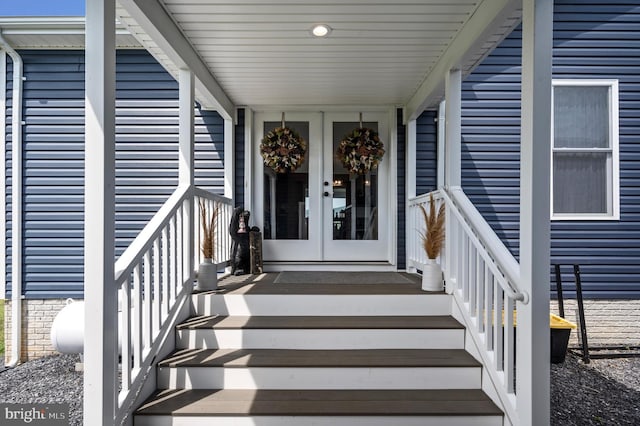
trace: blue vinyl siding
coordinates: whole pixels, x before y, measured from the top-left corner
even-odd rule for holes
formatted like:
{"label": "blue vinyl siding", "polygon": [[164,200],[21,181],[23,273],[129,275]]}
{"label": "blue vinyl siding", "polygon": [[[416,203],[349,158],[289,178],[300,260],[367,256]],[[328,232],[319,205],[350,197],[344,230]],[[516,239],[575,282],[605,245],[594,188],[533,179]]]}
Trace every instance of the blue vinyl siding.
{"label": "blue vinyl siding", "polygon": [[397,155],[397,202],[398,207],[397,216],[398,220],[397,237],[397,267],[399,270],[406,269],[406,238],[405,234],[406,222],[406,206],[404,200],[406,200],[406,128],[403,124],[403,113],[402,109],[397,109],[396,113],[397,127],[397,145],[396,149]]}
{"label": "blue vinyl siding", "polygon": [[244,184],[244,180],[245,142],[244,125],[245,127],[245,110],[241,108],[237,110],[237,123],[235,127],[235,155],[234,159],[235,163],[235,189],[234,194],[236,206],[244,206],[244,197],[245,191]]}
{"label": "blue vinyl siding", "polygon": [[[23,287],[26,298],[82,297],[83,289],[84,141],[84,53],[80,51],[22,51],[25,73],[24,93],[23,178],[23,244]],[[146,51],[129,51],[117,53],[116,112],[116,216],[115,236],[116,256],[120,255],[174,190],[178,182],[178,84]],[[223,193],[223,119],[214,111],[201,111],[198,107],[195,122],[195,183],[218,193]]]}
{"label": "blue vinyl siding", "polygon": [[[616,2],[573,0],[557,0],[555,4],[553,68],[553,78],[592,79],[618,79],[620,100],[620,191],[621,221],[586,221],[552,222],[551,245],[552,263],[581,264],[585,296],[593,298],[640,298],[640,155],[640,31],[640,7],[637,0]],[[519,27],[463,82],[462,170],[464,190],[511,251],[517,256],[519,224],[519,170],[521,33]],[[572,267],[565,267],[563,280],[571,289],[573,284]]]}
{"label": "blue vinyl siding", "polygon": [[422,194],[430,192],[436,189],[437,183],[437,111],[424,111],[416,122],[416,194]]}

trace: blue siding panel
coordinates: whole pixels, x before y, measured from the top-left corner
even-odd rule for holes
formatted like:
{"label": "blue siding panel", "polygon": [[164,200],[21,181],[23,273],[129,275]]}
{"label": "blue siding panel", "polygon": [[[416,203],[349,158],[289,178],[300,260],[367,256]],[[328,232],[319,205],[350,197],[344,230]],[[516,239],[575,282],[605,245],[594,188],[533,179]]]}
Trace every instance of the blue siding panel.
{"label": "blue siding panel", "polygon": [[422,194],[427,193],[436,189],[437,183],[437,111],[424,111],[416,122],[417,133],[416,138],[416,194]]}
{"label": "blue siding panel", "polygon": [[[552,222],[551,245],[552,263],[580,264],[586,297],[595,298],[640,298],[639,271],[640,257],[640,156],[640,34],[637,30],[640,19],[640,9],[636,1],[616,1],[614,5],[601,0],[555,0],[554,24],[553,78],[619,78],[620,102],[620,167],[621,221],[598,221]],[[463,82],[462,153],[463,186],[466,193],[514,255],[518,256],[519,232],[519,175],[521,30],[517,29]],[[562,280],[571,288],[573,282],[572,267],[565,267]]]}
{"label": "blue siding panel", "polygon": [[244,195],[245,191],[244,184],[244,179],[245,143],[245,136],[244,132],[245,120],[245,110],[241,108],[237,112],[237,123],[235,127],[235,191],[234,193],[236,206],[242,206],[244,203]]}
{"label": "blue siding panel", "polygon": [[397,237],[397,267],[399,270],[406,269],[406,207],[405,203],[406,197],[406,126],[403,125],[403,113],[402,109],[397,109],[397,113],[396,117],[397,123],[397,187],[397,203],[398,207],[397,216],[398,220]]}
{"label": "blue siding panel", "polygon": [[[23,268],[23,287],[26,298],[83,297],[84,141],[84,55],[82,51],[23,51],[22,55],[25,69],[23,159],[23,235],[24,241]],[[120,255],[174,190],[178,182],[178,84],[147,52],[126,50],[117,53],[116,100],[116,216],[115,232],[116,256]],[[217,193],[223,193],[224,128],[222,118],[215,111],[204,111],[197,106],[195,124],[195,183]],[[7,286],[10,291],[10,271],[7,272]],[[5,197],[10,201],[10,187]]]}

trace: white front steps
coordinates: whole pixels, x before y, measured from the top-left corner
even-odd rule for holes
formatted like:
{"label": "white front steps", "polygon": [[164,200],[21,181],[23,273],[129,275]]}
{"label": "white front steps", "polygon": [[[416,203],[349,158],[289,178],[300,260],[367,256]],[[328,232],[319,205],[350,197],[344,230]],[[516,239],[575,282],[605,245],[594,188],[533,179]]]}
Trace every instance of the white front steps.
{"label": "white front steps", "polygon": [[482,391],[482,366],[464,350],[464,328],[450,316],[451,301],[448,295],[421,293],[417,280],[411,285],[358,284],[324,285],[275,284],[265,279],[259,282],[223,282],[219,292],[194,295],[195,316],[178,327],[176,334],[177,351],[158,365],[158,391],[136,412],[135,425],[234,425],[238,426],[375,425],[502,425],[502,413]]}

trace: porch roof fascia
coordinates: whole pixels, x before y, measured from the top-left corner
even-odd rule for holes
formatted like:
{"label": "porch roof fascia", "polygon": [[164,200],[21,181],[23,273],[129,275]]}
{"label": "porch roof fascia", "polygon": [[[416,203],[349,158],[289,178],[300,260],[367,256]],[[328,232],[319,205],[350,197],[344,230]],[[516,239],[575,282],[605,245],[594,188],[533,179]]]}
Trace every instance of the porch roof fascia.
{"label": "porch roof fascia", "polygon": [[520,21],[521,17],[522,4],[521,0],[485,0],[465,24],[428,74],[423,82],[405,106],[404,117],[405,122],[416,119],[427,107],[436,105],[444,95],[445,77],[451,69],[461,69],[463,77],[472,71]]}
{"label": "porch roof fascia", "polygon": [[159,3],[140,0],[118,0],[119,4],[123,7],[153,41],[174,64],[179,69],[190,69],[194,74],[196,82],[195,88],[198,100],[203,103],[203,107],[214,109],[226,120],[235,120],[235,105],[211,73],[209,69],[171,17],[163,7],[159,7]]}

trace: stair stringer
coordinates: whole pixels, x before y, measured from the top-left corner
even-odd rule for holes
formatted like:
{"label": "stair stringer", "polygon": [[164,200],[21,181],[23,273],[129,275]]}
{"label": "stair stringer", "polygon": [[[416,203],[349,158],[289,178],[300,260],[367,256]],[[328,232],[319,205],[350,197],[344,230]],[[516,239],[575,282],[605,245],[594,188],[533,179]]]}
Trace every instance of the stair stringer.
{"label": "stair stringer", "polygon": [[518,425],[518,417],[515,411],[514,395],[507,394],[503,389],[501,385],[502,380],[494,369],[487,368],[487,365],[493,362],[493,354],[483,349],[482,347],[485,341],[484,333],[479,333],[476,328],[476,324],[471,318],[465,305],[467,305],[456,291],[451,296],[451,315],[465,327],[465,350],[482,364],[482,389],[485,393],[503,412],[504,426],[514,426]]}

